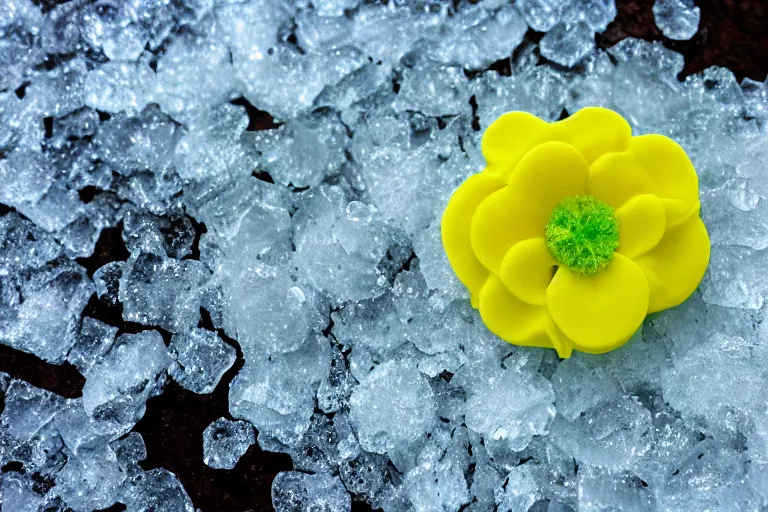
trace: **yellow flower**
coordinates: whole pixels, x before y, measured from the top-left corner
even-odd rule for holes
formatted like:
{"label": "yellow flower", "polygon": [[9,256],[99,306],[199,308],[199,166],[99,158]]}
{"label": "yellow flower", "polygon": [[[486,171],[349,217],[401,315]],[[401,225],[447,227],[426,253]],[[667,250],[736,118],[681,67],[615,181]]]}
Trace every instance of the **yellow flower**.
{"label": "yellow flower", "polygon": [[513,344],[555,348],[561,357],[569,357],[573,349],[597,354],[620,347],[638,330],[647,314],[678,305],[690,296],[701,281],[709,260],[710,246],[706,229],[699,216],[698,177],[684,150],[672,140],[660,135],[632,136],[629,124],[617,113],[602,108],[585,108],[564,120],[550,124],[524,112],[509,112],[490,125],[484,135],[481,148],[488,164],[484,171],[467,179],[453,194],[442,217],[442,237],[446,253],[455,273],[471,292],[472,302],[490,331]]}

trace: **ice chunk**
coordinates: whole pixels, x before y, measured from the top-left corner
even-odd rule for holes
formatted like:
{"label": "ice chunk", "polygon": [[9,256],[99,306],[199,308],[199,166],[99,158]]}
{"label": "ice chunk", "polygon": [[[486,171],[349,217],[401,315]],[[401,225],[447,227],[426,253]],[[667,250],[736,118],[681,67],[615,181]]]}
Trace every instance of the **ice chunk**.
{"label": "ice chunk", "polygon": [[49,163],[42,152],[18,150],[12,152],[4,159],[0,161],[0,178],[6,185],[0,193],[0,201],[11,206],[20,206],[26,203],[36,203],[43,197],[53,182],[53,177],[48,168]]}
{"label": "ice chunk", "polygon": [[[100,448],[108,438],[103,433],[97,432],[97,426],[94,420],[86,414],[83,405],[82,400],[78,399],[69,401],[61,411],[57,413],[54,420],[56,428],[64,443],[72,456],[79,456],[80,451],[86,451]],[[84,459],[88,458],[87,454]]]}
{"label": "ice chunk", "polygon": [[341,479],[347,490],[356,496],[361,498],[368,502],[373,500],[385,483],[388,458],[385,456],[362,451],[357,457],[342,462],[339,470]]}
{"label": "ice chunk", "polygon": [[84,85],[85,104],[94,109],[112,113],[123,112],[138,113],[151,102],[150,88],[154,77],[154,72],[147,63],[141,61],[134,64],[114,62],[107,63],[90,71]]}
{"label": "ice chunk", "polygon": [[323,510],[337,512],[348,512],[351,508],[351,502],[350,497],[338,477],[321,474],[311,475],[294,471],[278,473],[272,484],[272,503],[276,512],[292,512],[296,511],[305,512],[316,510]]}
{"label": "ice chunk", "polygon": [[0,326],[0,341],[12,347],[32,353],[50,362],[62,362],[75,341],[79,316],[93,292],[93,286],[81,268],[70,263],[63,263],[58,268],[30,274],[27,281],[15,281],[25,273],[11,274],[15,278],[7,281],[8,290],[4,282],[3,294],[16,290],[0,307],[4,320]]}
{"label": "ice chunk", "polygon": [[229,395],[231,413],[236,418],[248,420],[255,426],[261,435],[270,436],[287,445],[292,445],[299,441],[309,426],[315,403],[315,394],[320,381],[327,373],[330,356],[330,351],[327,339],[321,337],[307,339],[305,343],[293,352],[269,355],[257,352],[249,356],[248,361],[232,382]]}
{"label": "ice chunk", "polygon": [[129,434],[110,443],[110,447],[114,452],[120,466],[125,472],[128,477],[132,478],[143,471],[139,466],[138,463],[146,458],[146,447],[141,435],[135,432],[130,432]]}
{"label": "ice chunk", "polygon": [[556,25],[561,18],[564,10],[569,3],[565,0],[526,0],[519,2],[518,6],[522,12],[528,25],[534,30],[541,32],[546,32]]}
{"label": "ice chunk", "polygon": [[81,373],[85,374],[113,345],[118,328],[103,323],[91,317],[83,317],[81,324],[80,330],[75,343],[67,355],[67,360],[78,368]]}
{"label": "ice chunk", "polygon": [[330,363],[330,371],[320,384],[317,393],[318,407],[326,414],[337,411],[347,404],[348,399],[355,384],[356,384],[348,369],[348,364],[344,355],[337,346],[332,346],[332,357]]}
{"label": "ice chunk", "polygon": [[702,297],[705,302],[725,307],[755,309],[761,308],[768,293],[768,283],[763,262],[766,251],[756,251],[746,248],[735,246],[713,246],[709,268],[702,285],[703,292]]}
{"label": "ice chunk", "polygon": [[726,427],[735,420],[732,416],[757,411],[762,400],[761,384],[768,378],[768,350],[756,341],[716,333],[708,339],[700,342],[674,361],[673,366],[662,372],[663,397],[688,420],[703,418],[711,428]]}
{"label": "ice chunk", "polygon": [[37,269],[42,267],[47,263],[55,259],[61,254],[62,250],[60,246],[51,235],[41,230],[31,222],[14,212],[10,212],[6,215],[0,216],[0,276],[7,276],[20,273],[20,269]]}
{"label": "ice chunk", "polygon": [[577,461],[614,470],[620,470],[629,468],[650,449],[652,428],[651,413],[640,403],[634,399],[627,397],[608,403],[603,403],[581,414],[575,421],[570,422],[559,416],[552,425],[551,436],[555,443],[572,454]]}
{"label": "ice chunk", "polygon": [[44,496],[34,490],[34,482],[14,472],[11,472],[2,474],[2,491],[0,495],[3,499],[2,505],[3,509],[12,510],[15,512],[37,512],[44,504]]}
{"label": "ice chunk", "polygon": [[67,462],[56,478],[56,491],[70,507],[76,510],[87,510],[107,508],[116,502],[121,485],[127,476],[119,466],[115,454],[105,445],[81,452],[78,456],[69,458]]}
{"label": "ice chunk", "polygon": [[426,116],[454,116],[462,114],[467,114],[470,110],[467,91],[468,81],[461,68],[457,67],[438,64],[426,59],[421,58],[410,67],[406,67],[401,71],[400,88],[393,105],[396,110],[416,111]]}
{"label": "ice chunk", "polygon": [[205,464],[215,469],[233,469],[241,457],[256,440],[253,427],[250,423],[243,421],[234,421],[223,418],[219,418],[210,424],[203,433],[203,455]]}
{"label": "ice chunk", "polygon": [[665,36],[674,40],[688,40],[692,38],[698,30],[700,19],[700,8],[696,6],[692,0],[655,0],[652,10],[656,24]]}
{"label": "ice chunk", "polygon": [[[275,267],[261,263],[256,263],[249,267],[233,273],[225,282],[228,305],[226,331],[232,333],[240,342],[243,350],[247,357],[256,356],[260,352],[289,352],[296,349],[314,333],[318,333],[326,322],[323,317],[323,311],[327,306],[323,305],[316,293],[308,286],[301,287],[296,282],[289,269],[284,266]],[[253,303],[261,304],[259,308],[254,309]]]}
{"label": "ice chunk", "polygon": [[183,332],[197,325],[204,288],[210,277],[210,272],[201,262],[194,260],[179,260],[163,257],[148,253],[141,253],[131,258],[126,264],[120,281],[118,296],[123,306],[123,316],[125,320],[153,326],[159,326],[173,332]]}
{"label": "ice chunk", "polygon": [[514,450],[522,450],[529,444],[533,436],[547,434],[550,423],[555,415],[553,403],[555,399],[551,384],[541,376],[527,368],[516,368],[508,361],[509,367],[505,367],[497,361],[489,360],[467,365],[461,368],[454,377],[455,383],[465,389],[467,394],[466,413],[466,426],[484,437],[487,443],[498,441]]}
{"label": "ice chunk", "polygon": [[236,352],[234,348],[219,338],[216,333],[202,329],[195,329],[184,335],[177,334],[172,337],[169,350],[174,360],[170,370],[171,377],[186,389],[201,394],[207,394],[213,392],[223,375],[234,363],[236,359]]}
{"label": "ice chunk", "polygon": [[190,217],[180,212],[173,213],[169,212],[163,217],[141,214],[134,210],[129,209],[123,213],[123,238],[130,253],[144,252],[160,255],[164,254],[171,258],[182,259],[191,255],[196,235],[195,227]]}
{"label": "ice chunk", "polygon": [[446,302],[457,299],[465,299],[469,297],[465,286],[457,279],[455,273],[449,263],[443,246],[439,222],[433,221],[427,228],[415,234],[413,238],[413,250],[419,260],[419,268],[429,289],[436,290],[442,294]]}
{"label": "ice chunk", "polygon": [[33,386],[23,381],[13,379],[10,384],[5,394],[5,406],[0,421],[3,431],[9,435],[19,443],[27,441],[34,437],[40,430],[51,422],[57,412],[65,405],[65,401],[60,397],[50,392]]}
{"label": "ice chunk", "polygon": [[346,160],[344,150],[348,139],[345,126],[333,115],[319,116],[315,115],[310,118],[290,120],[276,129],[256,132],[253,143],[261,155],[258,161],[259,168],[267,171],[276,182],[285,185],[291,184],[298,188],[316,186],[328,175],[338,173],[339,168]]}
{"label": "ice chunk", "polygon": [[459,510],[462,505],[469,502],[469,496],[467,484],[464,475],[464,469],[456,458],[446,454],[441,450],[437,450],[437,453],[424,454],[431,451],[428,446],[422,453],[418,464],[406,473],[403,482],[405,493],[415,510],[431,511],[450,510]]}
{"label": "ice chunk", "polygon": [[311,417],[311,424],[300,443],[289,451],[294,463],[294,468],[299,470],[318,473],[334,473],[338,470],[340,463],[359,455],[361,451],[347,416],[344,412],[338,412],[331,421],[324,415],[316,413]]}
{"label": "ice chunk", "polygon": [[546,34],[540,42],[541,55],[549,60],[567,67],[572,67],[581,61],[595,46],[594,31],[582,21],[573,25],[559,24]]}
{"label": "ice chunk", "polygon": [[[435,416],[436,402],[428,380],[410,365],[389,360],[375,368],[354,390],[350,400],[350,419],[357,432],[360,443],[365,450],[376,453],[383,453],[396,449],[403,450],[407,446],[415,444],[424,439],[436,420]],[[380,401],[381,395],[390,397],[385,403]]]}
{"label": "ice chunk", "polygon": [[629,512],[643,512],[657,509],[656,499],[651,489],[640,479],[632,474],[622,473],[612,473],[600,468],[585,465],[579,468],[579,510],[594,512],[609,510],[619,510]]}
{"label": "ice chunk", "polygon": [[541,497],[536,482],[533,477],[530,464],[524,464],[514,468],[509,472],[502,485],[494,491],[495,498],[498,505],[498,510],[511,511],[528,511]]}
{"label": "ice chunk", "polygon": [[663,489],[663,493],[659,501],[663,504],[661,510],[669,512],[683,508],[695,512],[723,512],[735,510],[759,510],[762,500],[752,488],[746,474],[745,458],[746,453],[721,444],[714,440],[705,440],[694,448],[680,464]]}
{"label": "ice chunk", "polygon": [[484,69],[494,62],[511,56],[516,47],[521,43],[527,30],[527,26],[519,10],[514,5],[505,5],[494,12],[479,6],[472,8],[463,9],[454,16],[447,19],[439,36],[427,39],[423,44],[428,55],[439,62],[461,66],[468,69]]}
{"label": "ice chunk", "polygon": [[126,432],[144,415],[147,398],[160,392],[164,383],[165,370],[171,362],[160,334],[155,331],[146,331],[135,335],[125,334],[119,337],[114,348],[98,363],[89,370],[83,392],[83,405],[87,414],[97,421],[99,430],[113,432]]}
{"label": "ice chunk", "polygon": [[557,412],[569,421],[573,421],[581,414],[603,402],[610,402],[621,397],[622,393],[618,382],[600,365],[592,365],[580,354],[576,354],[571,358],[566,360],[559,364],[552,378],[552,383],[556,398]]}
{"label": "ice chunk", "polygon": [[195,509],[189,497],[178,478],[172,473],[164,469],[160,468],[138,474],[125,489],[120,501],[127,506],[127,512],[194,512]]}
{"label": "ice chunk", "polygon": [[386,289],[387,281],[378,267],[392,241],[392,236],[375,207],[356,201],[347,202],[341,190],[333,187],[309,194],[293,218],[294,226],[294,243],[296,247],[294,261],[303,277],[317,289],[325,293],[337,304],[349,301],[357,301],[381,295]]}

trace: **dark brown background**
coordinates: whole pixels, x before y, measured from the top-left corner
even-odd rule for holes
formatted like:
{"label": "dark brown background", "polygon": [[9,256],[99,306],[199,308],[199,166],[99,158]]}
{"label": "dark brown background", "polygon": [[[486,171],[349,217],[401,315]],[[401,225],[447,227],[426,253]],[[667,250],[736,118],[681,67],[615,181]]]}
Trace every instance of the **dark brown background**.
{"label": "dark brown background", "polygon": [[[202,463],[202,432],[214,419],[228,415],[227,393],[230,381],[243,364],[238,348],[238,362],[225,376],[213,394],[201,396],[187,391],[171,381],[162,394],[150,400],[144,418],[134,427],[146,441],[148,455],[142,466],[146,469],[163,467],[178,475],[194,504],[204,512],[271,511],[270,485],[274,475],[279,471],[292,469],[288,455],[263,452],[254,444],[231,471],[212,469]],[[660,40],[668,47],[683,54],[686,62],[682,78],[713,65],[725,66],[731,69],[740,81],[745,76],[763,82],[768,72],[768,0],[714,0],[697,2],[702,11],[700,29],[691,41],[677,42],[664,38],[654,23],[651,10],[653,0],[617,0],[618,16],[605,33],[598,36],[598,45],[608,47],[629,36],[650,40]],[[69,364],[54,366],[33,357],[0,345],[0,371],[67,397],[81,397],[84,378]],[[108,261],[123,260],[128,257],[118,227],[103,231],[93,256],[80,261],[91,273]],[[96,317],[120,328],[122,332],[136,332],[142,327],[122,322],[119,310],[111,309],[93,299],[84,315]],[[247,105],[251,121],[249,129],[267,129],[274,126],[271,117]],[[201,326],[212,327],[204,310],[201,314]],[[354,510],[370,510],[367,506],[356,502]],[[109,510],[124,510],[119,504]],[[220,333],[232,346],[237,344]],[[539,35],[531,33],[531,38],[536,39]]]}

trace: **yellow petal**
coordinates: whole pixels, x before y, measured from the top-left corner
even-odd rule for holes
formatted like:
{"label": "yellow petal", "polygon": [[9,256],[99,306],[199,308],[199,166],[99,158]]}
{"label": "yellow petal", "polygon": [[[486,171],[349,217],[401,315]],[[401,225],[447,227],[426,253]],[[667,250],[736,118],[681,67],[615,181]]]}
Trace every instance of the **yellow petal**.
{"label": "yellow petal", "polygon": [[551,320],[546,307],[532,305],[523,302],[511,294],[497,276],[490,276],[480,293],[479,302],[479,309],[482,320],[491,331],[504,340],[515,344],[529,346],[552,347],[548,332]]}
{"label": "yellow petal", "polygon": [[572,146],[562,142],[553,141],[541,144],[529,151],[520,161],[509,178],[509,185],[517,193],[519,197],[539,206],[549,214],[552,210],[562,199],[571,196],[585,193],[589,171],[589,167],[583,155]]}
{"label": "yellow petal", "polygon": [[659,135],[644,135],[631,138],[628,151],[620,153],[606,154],[599,158],[591,165],[588,186],[589,193],[608,203],[615,208],[619,208],[630,198],[640,194],[653,194],[662,199],[670,199],[678,201],[668,203],[668,226],[678,223],[688,215],[698,200],[698,179],[692,164],[683,149],[669,138]]}
{"label": "yellow petal", "polygon": [[666,225],[666,212],[661,200],[653,195],[646,194],[633,197],[620,208],[616,212],[619,224],[620,241],[618,251],[631,259],[646,253],[655,247],[663,237]]}
{"label": "yellow petal", "polygon": [[545,229],[553,208],[564,198],[585,193],[589,169],[582,155],[571,146],[560,142],[548,142],[539,145],[530,151],[522,158],[509,179],[509,186],[495,192],[479,205],[471,223],[470,234],[471,244],[476,256],[487,269],[498,275],[503,257],[512,245],[524,239],[544,236]]}
{"label": "yellow petal", "polygon": [[483,135],[481,146],[483,154],[490,168],[498,170],[502,175],[506,175],[517,163],[521,157],[542,140],[549,127],[548,123],[527,112],[518,112],[505,113],[487,128]]}
{"label": "yellow petal", "polygon": [[603,271],[591,276],[579,276],[564,267],[560,267],[547,290],[547,306],[555,323],[573,343],[576,349],[592,353],[602,353],[616,348],[626,342],[639,328],[648,311],[649,287],[644,274],[639,266],[621,254],[616,253],[612,261]]}
{"label": "yellow petal", "polygon": [[604,153],[621,152],[627,149],[631,136],[631,127],[618,113],[599,107],[588,107],[578,111],[564,120],[553,123],[548,123],[526,112],[511,112],[503,115],[489,126],[483,136],[482,151],[491,169],[506,178],[525,154],[539,144],[550,141],[558,141],[567,143],[582,153],[589,165]]}
{"label": "yellow petal", "polygon": [[501,263],[507,251],[517,242],[530,238],[543,237],[547,220],[550,213],[537,205],[521,199],[515,191],[509,185],[489,195],[485,200],[481,202],[471,220],[470,235],[471,246],[477,259],[489,270],[498,275],[500,271]]}
{"label": "yellow petal", "polygon": [[546,290],[552,278],[556,262],[549,250],[544,238],[533,238],[515,243],[507,252],[502,262],[500,276],[507,289],[519,299],[529,304],[543,306],[546,301]]}
{"label": "yellow petal", "polygon": [[603,154],[624,151],[628,148],[631,137],[631,127],[622,116],[611,110],[599,107],[587,107],[578,111],[564,120],[553,125],[556,134],[554,140],[560,140],[573,146],[580,151],[590,164]]}
{"label": "yellow petal", "polygon": [[475,255],[470,244],[470,226],[472,217],[479,204],[490,194],[503,187],[505,183],[491,174],[487,173],[480,173],[470,177],[454,192],[447,205],[443,215],[441,225],[442,240],[449,261],[458,278],[469,290],[473,297],[478,294],[488,276],[488,271],[480,262]]}
{"label": "yellow petal", "polygon": [[686,300],[696,289],[703,277],[710,258],[710,242],[705,226],[697,214],[675,228],[669,229],[655,249],[635,260],[645,274],[650,287],[649,313],[655,312],[678,305]]}

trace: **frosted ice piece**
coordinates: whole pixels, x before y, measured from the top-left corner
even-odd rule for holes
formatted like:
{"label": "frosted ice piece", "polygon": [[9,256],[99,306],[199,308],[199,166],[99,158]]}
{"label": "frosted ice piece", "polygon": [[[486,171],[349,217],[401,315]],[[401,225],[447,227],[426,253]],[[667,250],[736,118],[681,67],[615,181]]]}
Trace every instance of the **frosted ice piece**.
{"label": "frosted ice piece", "polygon": [[705,340],[701,340],[686,353],[674,360],[672,366],[663,370],[661,377],[664,398],[674,408],[680,411],[686,421],[702,417],[712,429],[728,428],[731,414],[748,414],[759,409],[762,399],[761,384],[768,376],[768,350],[754,339],[745,339],[724,334],[714,334]]}
{"label": "frosted ice piece", "polygon": [[262,435],[270,436],[287,445],[292,445],[299,441],[309,426],[315,403],[315,394],[320,380],[327,374],[330,356],[330,351],[327,339],[320,337],[309,339],[294,352],[269,355],[257,352],[247,358],[247,363],[231,383],[229,396],[231,413],[233,417],[250,421]]}
{"label": "frosted ice piece", "polygon": [[0,161],[0,178],[5,185],[0,192],[0,201],[5,204],[13,206],[38,202],[45,194],[53,182],[53,176],[48,168],[50,164],[42,152],[29,150],[18,150],[12,152],[4,159]]}
{"label": "frosted ice piece", "polygon": [[405,474],[403,484],[406,495],[416,510],[458,510],[464,504],[469,503],[469,495],[466,481],[464,475],[464,469],[452,457],[445,457],[440,460],[428,460],[419,464]]}
{"label": "frosted ice piece", "polygon": [[683,508],[695,512],[711,511],[716,512],[724,512],[734,510],[759,510],[762,500],[752,487],[746,474],[746,464],[747,452],[737,450],[713,439],[708,439],[703,441],[693,449],[685,459],[680,461],[676,471],[671,475],[658,500],[661,504],[663,512],[669,512]]}
{"label": "frosted ice piece", "polygon": [[145,331],[136,335],[125,334],[119,337],[115,345],[102,361],[93,366],[86,375],[86,382],[83,389],[83,405],[87,414],[97,422],[99,431],[121,433],[127,431],[144,415],[146,402],[149,397],[159,393],[164,383],[165,370],[171,362],[160,334],[155,331]]}
{"label": "frosted ice piece", "polygon": [[[323,316],[327,306],[309,286],[300,286],[295,280],[286,266],[276,267],[256,262],[252,267],[233,272],[230,276],[225,277],[225,296],[229,305],[225,317],[227,321],[225,330],[239,340],[243,351],[247,358],[265,352],[289,352],[297,349],[314,333],[319,333],[327,321]],[[253,308],[254,303],[260,304],[260,308]]]}
{"label": "frosted ice piece", "polygon": [[213,392],[224,374],[236,361],[236,349],[220,339],[216,333],[203,329],[195,329],[186,334],[177,334],[172,337],[169,350],[174,361],[170,368],[170,376],[184,388],[199,394],[207,394]]}
{"label": "frosted ice piece", "polygon": [[582,22],[574,24],[558,24],[542,38],[539,45],[542,56],[554,62],[567,67],[572,67],[581,61],[595,48],[594,31],[586,24]]}
{"label": "frosted ice piece", "polygon": [[161,468],[140,473],[132,480],[130,485],[126,487],[120,500],[127,506],[127,512],[194,512],[195,508],[180,481],[173,473]]}
{"label": "frosted ice piece", "polygon": [[233,469],[239,460],[256,440],[252,424],[245,421],[234,421],[223,418],[219,418],[210,424],[203,433],[203,459],[205,464],[216,469]]}
{"label": "frosted ice piece", "polygon": [[566,0],[525,0],[518,3],[518,7],[522,12],[528,25],[534,30],[541,32],[546,32],[556,25],[560,19],[564,10],[568,5]]}
{"label": "frosted ice piece", "polygon": [[326,87],[318,96],[314,103],[316,107],[328,106],[345,114],[350,114],[347,109],[386,88],[391,88],[392,78],[392,67],[379,61],[366,64],[347,75],[334,85]]}
{"label": "frosted ice piece", "polygon": [[593,512],[608,510],[619,510],[629,512],[643,512],[657,509],[656,499],[650,487],[643,484],[639,478],[629,473],[613,473],[600,468],[585,465],[579,467],[578,478],[578,510]]}
{"label": "frosted ice piece", "polygon": [[122,236],[130,253],[144,252],[160,255],[166,255],[171,258],[183,259],[191,254],[196,235],[195,229],[190,217],[180,212],[170,212],[164,217],[144,214],[132,209],[127,209],[123,214],[123,227]]}
{"label": "frosted ice piece", "polygon": [[388,459],[386,456],[362,451],[357,457],[342,462],[339,468],[339,475],[344,485],[349,492],[370,503],[385,483]]}
{"label": "frosted ice piece", "polygon": [[113,307],[117,306],[118,302],[119,281],[123,273],[123,262],[116,261],[108,263],[96,270],[92,278],[95,286],[97,295],[102,302]]}
{"label": "frosted ice piece", "polygon": [[190,123],[189,130],[183,134],[176,145],[174,157],[174,165],[180,177],[197,183],[203,182],[201,194],[215,194],[221,185],[229,182],[236,173],[250,174],[254,167],[246,152],[241,138],[248,125],[248,118],[243,108],[226,103],[213,109],[201,113]]}
{"label": "frosted ice piece", "polygon": [[482,69],[503,58],[509,58],[522,41],[528,28],[519,10],[514,5],[503,5],[495,12],[480,6],[464,9],[447,19],[442,29],[443,33],[438,37],[430,38],[423,43],[424,49],[430,57],[442,63],[462,66],[468,69]]}
{"label": "frosted ice piece", "polygon": [[110,446],[116,457],[119,465],[125,472],[128,477],[132,478],[143,471],[139,466],[138,463],[146,458],[146,447],[141,435],[135,432],[131,432],[123,437],[111,442]]}
{"label": "frosted ice piece", "polygon": [[599,466],[612,470],[620,470],[630,468],[650,449],[651,443],[652,423],[651,414],[644,406],[634,399],[627,397],[608,403],[603,403],[589,410],[571,423],[558,415],[551,428],[551,439],[564,450],[571,453],[577,462]]}
{"label": "frosted ice piece", "polygon": [[[466,413],[466,426],[482,436],[488,441],[499,441],[514,450],[522,450],[529,444],[533,436],[548,434],[549,425],[555,415],[554,401],[555,396],[549,381],[527,368],[505,368],[497,361],[490,360],[466,365],[459,370],[454,377],[455,383],[465,389],[467,394]],[[496,398],[489,403],[491,397]]]}
{"label": "frosted ice piece", "polygon": [[351,499],[338,477],[321,474],[312,475],[294,471],[278,473],[272,483],[272,504],[276,512],[309,512],[315,510],[324,510],[336,512],[348,512],[351,508]]}
{"label": "frosted ice piece", "polygon": [[118,328],[105,324],[100,321],[90,317],[83,317],[77,339],[67,355],[67,361],[74,365],[81,373],[85,374],[113,345]]}
{"label": "frosted ice piece", "polygon": [[[108,438],[101,433],[97,432],[94,420],[87,415],[84,409],[83,404],[81,399],[67,401],[67,405],[60,411],[56,415],[54,419],[55,426],[67,449],[74,456],[79,456],[81,451],[87,451],[101,447]],[[86,454],[84,458],[89,458]]]}
{"label": "frosted ice piece", "polygon": [[19,443],[27,441],[33,437],[44,427],[50,423],[56,414],[65,404],[64,399],[48,391],[33,386],[23,381],[12,379],[5,395],[5,406],[0,420],[3,430]]}
{"label": "frosted ice piece", "polygon": [[611,402],[622,397],[622,392],[616,379],[600,366],[593,364],[580,354],[574,354],[574,356],[560,363],[551,379],[556,399],[557,413],[569,421],[575,420],[579,415],[604,402]]}
{"label": "frosted ice piece", "polygon": [[424,58],[420,58],[412,67],[406,67],[401,70],[400,89],[393,103],[394,109],[402,111],[415,111],[427,116],[454,116],[469,113],[471,109],[468,100],[468,81],[461,68],[432,62]]}
{"label": "frosted ice piece", "polygon": [[227,101],[236,87],[234,72],[231,64],[229,51],[225,44],[213,37],[204,38],[190,34],[183,34],[173,40],[157,63],[156,79],[153,85],[153,95],[163,111],[178,121],[186,124],[204,113],[206,109],[210,109]]}
{"label": "frosted ice piece", "polygon": [[[426,378],[405,362],[387,361],[374,369],[353,391],[350,401],[350,419],[357,433],[360,444],[367,451],[378,453],[385,453],[396,448],[401,449],[417,443],[425,437],[435,423],[436,402],[431,388]],[[385,403],[380,400],[383,395],[389,397]]]}
{"label": "frosted ice piece", "polygon": [[667,37],[674,40],[688,40],[692,38],[698,30],[700,19],[700,8],[696,6],[692,0],[655,0],[652,10],[656,24],[663,34]]}
{"label": "frosted ice piece", "polygon": [[347,362],[343,354],[338,347],[332,345],[332,357],[330,363],[330,370],[327,376],[321,381],[317,392],[318,408],[327,414],[337,411],[346,405],[355,383],[349,371]]}
{"label": "frosted ice piece", "polygon": [[52,236],[39,228],[32,223],[15,212],[9,212],[8,214],[0,217],[0,276],[4,277],[16,274],[21,274],[21,269],[36,269],[57,258],[61,254],[62,249]]}
{"label": "frosted ice piece", "polygon": [[413,249],[419,261],[419,268],[429,289],[436,290],[442,294],[446,302],[458,299],[468,299],[469,296],[465,286],[458,280],[455,273],[449,263],[442,243],[442,239],[439,222],[434,221],[425,229],[413,235]]}
{"label": "frosted ice piece", "polygon": [[[390,296],[386,295],[373,300],[353,302],[345,306],[338,312],[331,313],[331,317],[334,321],[333,332],[337,340],[346,346],[355,347],[355,352],[351,355],[355,359],[365,348],[378,352],[386,352],[394,349],[406,342],[404,327],[398,318]],[[354,365],[350,364],[352,373],[356,376]],[[368,373],[366,368],[363,374]]]}
{"label": "frosted ice piece", "polygon": [[320,0],[313,2],[314,9],[322,16],[342,16],[345,12],[353,9],[360,4],[360,0]]}
{"label": "frosted ice piece", "polygon": [[94,109],[112,113],[124,112],[137,113],[153,100],[150,91],[155,72],[145,62],[128,63],[109,62],[90,71],[84,85],[84,95],[86,105]]}
{"label": "frosted ice piece", "polygon": [[13,472],[2,474],[2,491],[0,494],[3,499],[2,508],[16,512],[38,512],[44,504],[44,497],[34,490],[34,482],[30,479]]}
{"label": "frosted ice piece", "polygon": [[708,271],[702,283],[702,298],[707,303],[730,308],[760,309],[763,305],[768,288],[764,265],[765,251],[754,251],[750,249],[736,246],[713,246]]}
{"label": "frosted ice piece", "polygon": [[158,326],[173,332],[183,332],[197,325],[199,318],[199,309],[206,284],[211,276],[208,270],[201,262],[194,260],[178,260],[142,253],[131,258],[125,265],[119,285],[118,297],[123,306],[123,318],[128,321],[154,326]]}
{"label": "frosted ice piece", "polygon": [[531,464],[524,464],[519,466],[512,468],[504,480],[503,484],[494,491],[495,500],[498,505],[498,510],[521,511],[528,511],[533,505],[537,501],[541,498],[537,484],[533,477],[531,469]]}
{"label": "frosted ice piece", "polygon": [[298,444],[289,451],[294,464],[294,469],[310,472],[321,473],[333,473],[337,471],[340,463],[357,455],[361,451],[345,413],[339,412],[330,420],[324,415],[316,413],[312,416],[310,425],[303,438]]}
{"label": "frosted ice piece", "polygon": [[577,0],[566,8],[563,14],[563,20],[569,23],[580,21],[585,23],[591,28],[593,32],[603,32],[614,19],[617,13],[615,0]]}
{"label": "frosted ice piece", "polygon": [[290,120],[276,129],[256,133],[254,144],[260,155],[257,164],[259,168],[268,172],[275,182],[286,186],[290,184],[298,188],[317,186],[328,175],[335,174],[346,160],[344,152],[348,139],[346,128],[335,116],[315,116],[311,118]]}
{"label": "frosted ice piece", "polygon": [[317,289],[328,295],[335,304],[372,298],[382,294],[386,289],[387,281],[379,269],[379,262],[383,259],[392,240],[389,230],[374,207],[357,201],[347,202],[340,188],[333,187],[311,192],[300,205],[299,211],[293,216],[294,232],[293,241],[296,247],[294,262],[303,278]]}
{"label": "frosted ice piece", "polygon": [[90,510],[107,508],[117,501],[122,483],[126,480],[126,475],[120,466],[114,453],[105,445],[87,450],[82,450],[78,456],[70,457],[56,478],[56,491],[70,507],[76,510]]}
{"label": "frosted ice piece", "polygon": [[[17,349],[32,353],[47,361],[55,363],[62,362],[76,339],[76,333],[80,315],[93,292],[93,285],[80,267],[69,263],[63,263],[54,270],[46,270],[31,274],[27,280],[17,283],[18,290],[6,299],[0,307],[6,320],[0,325],[0,341]],[[19,303],[19,297],[23,296],[23,302]]]}

